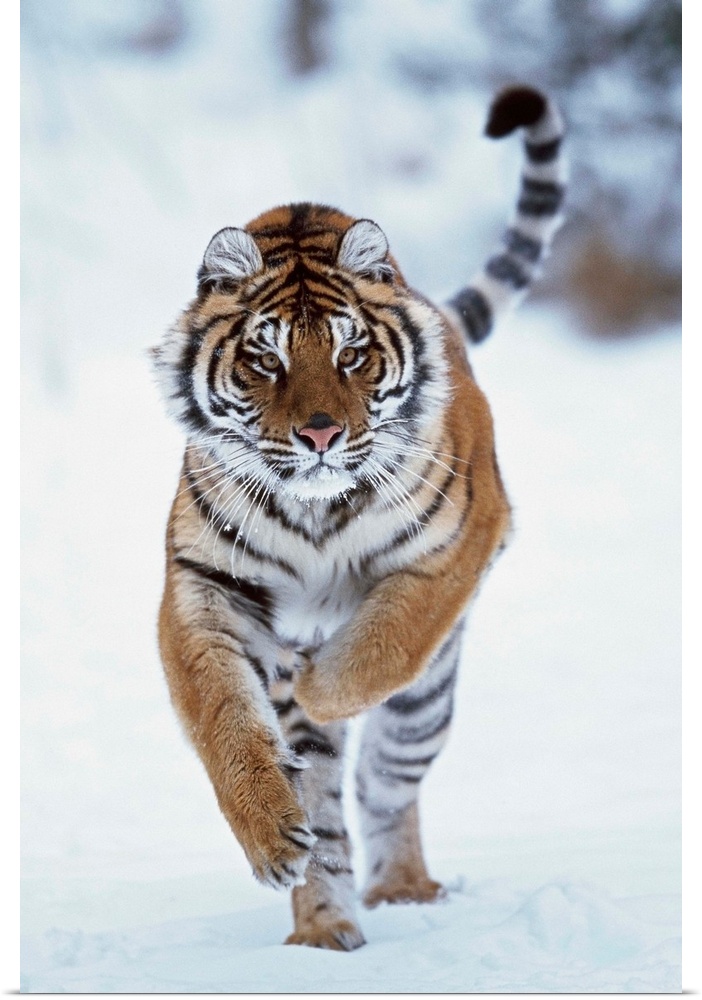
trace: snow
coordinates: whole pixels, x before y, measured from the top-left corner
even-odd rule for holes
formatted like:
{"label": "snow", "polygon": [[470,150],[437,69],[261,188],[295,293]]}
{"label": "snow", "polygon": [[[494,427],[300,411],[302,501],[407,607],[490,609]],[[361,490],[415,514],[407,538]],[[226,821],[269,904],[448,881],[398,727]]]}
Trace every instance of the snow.
{"label": "snow", "polygon": [[678,942],[671,931],[676,915],[662,910],[648,919],[586,887],[555,881],[531,892],[520,892],[499,883],[488,882],[454,893],[446,905],[406,907],[395,915],[378,908],[363,921],[370,944],[355,953],[341,955],[316,949],[290,948],[271,943],[288,929],[280,907],[269,906],[209,917],[175,920],[123,932],[97,933],[53,929],[36,942],[33,961],[40,972],[31,990],[119,992],[316,992],[528,992],[638,992],[642,986],[654,992],[675,991]]}
{"label": "snow", "polygon": [[[23,992],[670,992],[680,990],[680,752],[679,329],[668,328],[617,343],[587,339],[564,310],[527,304],[470,357],[493,408],[501,466],[515,510],[515,537],[484,584],[470,616],[451,740],[426,781],[421,810],[430,872],[450,888],[447,903],[361,911],[367,946],[349,955],[280,945],[291,928],[288,898],[256,884],[171,709],[156,647],[155,622],[163,574],[163,535],[183,449],[179,431],[165,419],[145,354],[193,291],[198,260],[214,231],[291,198],[312,197],[379,220],[410,280],[429,293],[451,292],[479,263],[516,190],[514,150],[481,142],[479,98],[408,96],[389,78],[380,104],[382,34],[393,27],[376,14],[376,44],[362,73],[353,57],[358,24],[336,70],[289,87],[263,44],[272,6],[205,3],[199,39],[176,59],[149,64],[79,59],[75,48],[60,51],[52,71],[25,56],[23,380],[22,985]],[[432,156],[430,168],[414,176],[390,170],[409,145],[411,154]],[[363,858],[350,794],[348,817],[360,876]],[[356,137],[361,111],[348,92],[358,82],[369,115]],[[381,134],[380,117],[401,106],[396,130]],[[241,19],[235,39],[236,71],[226,45],[234,18]],[[412,118],[428,126],[412,139]]]}

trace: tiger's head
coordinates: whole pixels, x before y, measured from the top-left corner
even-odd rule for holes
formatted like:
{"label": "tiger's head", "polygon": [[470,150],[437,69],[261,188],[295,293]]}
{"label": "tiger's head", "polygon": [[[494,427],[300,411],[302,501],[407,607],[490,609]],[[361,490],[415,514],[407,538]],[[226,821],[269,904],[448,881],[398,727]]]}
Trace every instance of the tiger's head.
{"label": "tiger's head", "polygon": [[154,352],[156,370],[170,409],[194,440],[207,447],[227,468],[251,476],[298,499],[331,499],[377,478],[403,440],[408,443],[435,419],[449,392],[441,313],[407,286],[390,252],[384,232],[371,220],[355,220],[323,205],[295,204],[264,213],[245,228],[223,228],[209,242],[198,275],[198,295]]}

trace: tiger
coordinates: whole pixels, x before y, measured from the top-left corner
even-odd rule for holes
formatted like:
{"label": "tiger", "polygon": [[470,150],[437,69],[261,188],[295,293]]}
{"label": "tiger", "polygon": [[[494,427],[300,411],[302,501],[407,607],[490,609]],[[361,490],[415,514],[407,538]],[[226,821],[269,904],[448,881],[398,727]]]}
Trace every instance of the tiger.
{"label": "tiger", "polygon": [[170,413],[186,433],[179,484],[167,525],[165,586],[159,616],[159,645],[172,703],[211,781],[218,805],[260,883],[292,891],[293,929],[285,942],[348,952],[365,944],[357,913],[350,841],[343,815],[342,778],[347,720],[364,714],[356,777],[356,794],[367,867],[363,904],[430,902],[446,897],[446,889],[428,874],[421,840],[418,795],[422,780],[448,738],[466,609],[511,530],[510,506],[497,463],[491,412],[468,363],[467,345],[484,340],[499,315],[520,300],[536,277],[560,222],[565,188],[562,117],[553,98],[529,86],[513,86],[495,96],[485,130],[492,139],[522,131],[522,171],[517,208],[499,247],[468,285],[441,308],[407,285],[379,224],[321,204],[293,203],[264,212],[243,228],[225,227],[213,235],[198,270],[196,296],[153,351],[155,374]]}

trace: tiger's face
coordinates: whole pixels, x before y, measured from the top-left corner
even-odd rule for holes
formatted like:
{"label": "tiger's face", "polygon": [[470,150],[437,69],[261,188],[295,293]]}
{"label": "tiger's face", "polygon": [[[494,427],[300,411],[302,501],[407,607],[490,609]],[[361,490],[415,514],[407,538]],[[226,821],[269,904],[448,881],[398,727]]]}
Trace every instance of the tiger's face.
{"label": "tiger's face", "polygon": [[156,365],[173,411],[189,432],[230,468],[297,499],[331,499],[382,476],[392,453],[435,416],[447,393],[441,315],[408,289],[389,254],[386,237],[374,223],[313,206],[292,206],[263,215],[245,230],[227,229],[213,236],[200,269],[200,294],[156,352]]}

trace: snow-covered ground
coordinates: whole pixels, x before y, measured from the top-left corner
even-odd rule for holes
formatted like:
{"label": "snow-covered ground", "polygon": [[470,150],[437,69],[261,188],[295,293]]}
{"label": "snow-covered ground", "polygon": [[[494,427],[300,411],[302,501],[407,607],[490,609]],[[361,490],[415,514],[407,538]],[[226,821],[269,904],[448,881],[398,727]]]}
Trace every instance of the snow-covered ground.
{"label": "snow-covered ground", "polygon": [[[363,75],[364,144],[356,145],[349,87],[360,79],[349,59],[335,75],[289,88],[274,74],[234,72],[261,62],[267,3],[244,31],[211,41],[210,48],[155,66],[91,64],[65,57],[44,65],[25,56],[23,493],[22,990],[28,992],[672,992],[681,988],[680,958],[679,329],[663,329],[619,343],[597,343],[575,333],[568,313],[527,305],[471,355],[477,376],[493,405],[501,466],[515,509],[515,538],[488,578],[471,614],[452,739],[425,783],[422,824],[432,873],[451,889],[446,904],[379,909],[361,915],[368,945],[351,955],[280,946],[290,927],[289,900],[255,883],[170,708],[156,649],[155,621],[163,570],[163,532],[178,469],[182,440],[163,415],[144,354],[191,293],[199,256],[215,228],[240,223],[275,203],[309,196],[379,219],[413,282],[428,292],[450,291],[489,248],[481,239],[513,197],[515,152],[480,141],[480,103],[402,101],[389,84],[382,92],[398,128],[382,136],[379,155],[427,146],[434,156],[430,173],[399,179],[375,170],[363,154],[382,133],[374,74]],[[475,214],[475,240],[452,220],[459,202],[461,217]],[[350,797],[349,827],[357,830]]]}

